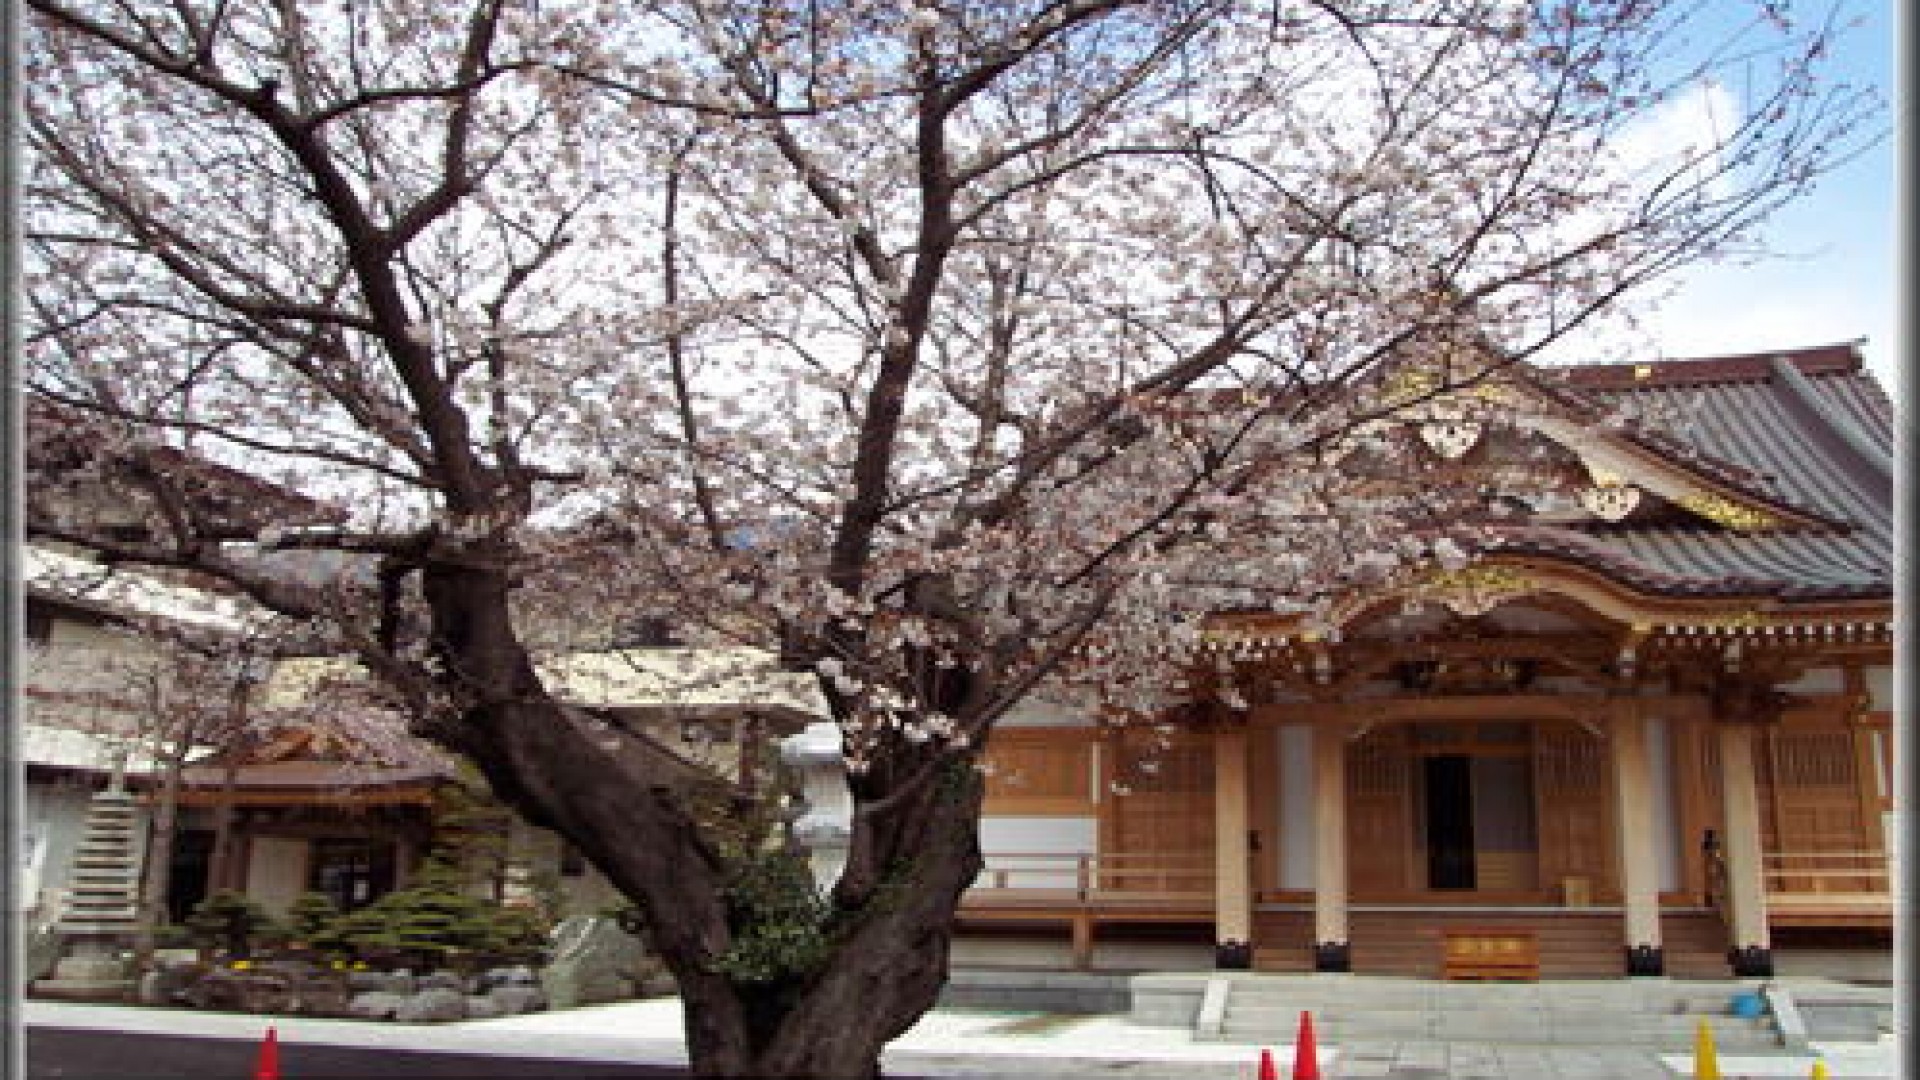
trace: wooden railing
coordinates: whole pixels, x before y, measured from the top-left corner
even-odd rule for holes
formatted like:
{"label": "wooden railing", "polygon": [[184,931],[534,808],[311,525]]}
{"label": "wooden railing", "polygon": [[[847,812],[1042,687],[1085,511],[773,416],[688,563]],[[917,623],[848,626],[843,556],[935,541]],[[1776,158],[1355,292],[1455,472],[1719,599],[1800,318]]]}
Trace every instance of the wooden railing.
{"label": "wooden railing", "polygon": [[1836,904],[1891,911],[1891,876],[1888,858],[1883,852],[1774,852],[1763,855],[1763,872],[1770,908],[1801,906],[1827,907]]}
{"label": "wooden railing", "polygon": [[1126,853],[992,853],[985,856],[985,866],[968,894],[970,899],[989,902],[995,899],[1022,896],[1045,897],[1091,903],[1151,898],[1213,898],[1215,863],[1211,854]]}

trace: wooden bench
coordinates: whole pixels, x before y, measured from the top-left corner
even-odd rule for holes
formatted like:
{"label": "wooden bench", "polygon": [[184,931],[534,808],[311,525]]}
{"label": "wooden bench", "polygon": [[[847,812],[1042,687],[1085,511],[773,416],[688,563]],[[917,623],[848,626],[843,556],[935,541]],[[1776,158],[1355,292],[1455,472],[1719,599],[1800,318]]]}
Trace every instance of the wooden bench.
{"label": "wooden bench", "polygon": [[1442,931],[1442,977],[1447,980],[1498,979],[1538,981],[1540,973],[1539,948],[1534,931],[1503,928],[1489,929],[1449,928]]}

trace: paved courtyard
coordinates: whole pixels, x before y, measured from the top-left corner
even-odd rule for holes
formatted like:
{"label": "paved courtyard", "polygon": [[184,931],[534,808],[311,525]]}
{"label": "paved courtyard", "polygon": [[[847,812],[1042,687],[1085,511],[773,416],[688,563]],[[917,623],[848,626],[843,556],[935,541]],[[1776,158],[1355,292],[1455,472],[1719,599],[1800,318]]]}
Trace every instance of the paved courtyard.
{"label": "paved courtyard", "polygon": [[[258,1040],[272,1022],[284,1047],[314,1044],[674,1066],[685,1065],[678,1000],[662,999],[433,1026],[291,1018],[25,1001],[20,1016],[26,1026],[133,1034],[182,1035]],[[1256,1080],[1261,1050],[1271,1050],[1281,1078],[1293,1076],[1294,1046],[1194,1040],[1190,1031],[1142,1026],[1117,1016],[1076,1016],[936,1010],[894,1044],[885,1057],[885,1070],[896,1076],[1012,1076],[1025,1080],[1107,1077],[1143,1080]],[[1691,1054],[1620,1046],[1525,1046],[1355,1038],[1319,1048],[1322,1077],[1403,1080],[1652,1080],[1693,1075]],[[1809,1077],[1815,1058],[1825,1061],[1833,1079],[1900,1077],[1896,1040],[1883,1034],[1877,1041],[1812,1044],[1806,1052],[1719,1055],[1722,1080]]]}

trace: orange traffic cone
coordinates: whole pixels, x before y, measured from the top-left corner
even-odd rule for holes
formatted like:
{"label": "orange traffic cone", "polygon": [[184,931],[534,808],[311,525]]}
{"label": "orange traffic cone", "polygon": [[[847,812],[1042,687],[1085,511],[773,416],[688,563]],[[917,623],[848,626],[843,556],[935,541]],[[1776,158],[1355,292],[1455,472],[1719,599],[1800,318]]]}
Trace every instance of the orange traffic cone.
{"label": "orange traffic cone", "polygon": [[275,1027],[269,1026],[260,1049],[254,1074],[254,1080],[280,1080],[280,1073],[278,1055],[277,1033]]}
{"label": "orange traffic cone", "polygon": [[1277,1069],[1273,1056],[1269,1048],[1262,1048],[1258,1072],[1258,1080],[1279,1080]]}
{"label": "orange traffic cone", "polygon": [[1296,1041],[1296,1052],[1292,1075],[1294,1080],[1321,1080],[1315,1036],[1310,1012],[1303,1010],[1301,1014],[1299,1032]]}

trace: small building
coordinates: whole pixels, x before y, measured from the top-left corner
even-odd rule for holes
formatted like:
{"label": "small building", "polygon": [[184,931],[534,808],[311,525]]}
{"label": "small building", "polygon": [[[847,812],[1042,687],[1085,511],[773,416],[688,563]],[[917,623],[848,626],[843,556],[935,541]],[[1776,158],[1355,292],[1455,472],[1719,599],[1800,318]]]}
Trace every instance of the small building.
{"label": "small building", "polygon": [[[1097,939],[1163,925],[1201,934],[1220,968],[1440,975],[1473,951],[1523,958],[1516,971],[1547,976],[1772,974],[1776,950],[1843,937],[1886,949],[1893,912],[1889,873],[1893,780],[1893,408],[1849,345],[1753,356],[1501,372],[1477,392],[1501,395],[1506,421],[1418,429],[1436,477],[1484,483],[1496,542],[1466,563],[1349,591],[1321,623],[1274,611],[1219,611],[1208,630],[1212,661],[1169,691],[1161,714],[1116,725],[1094,708],[1030,700],[993,734],[982,837],[988,867],[963,902],[962,924],[977,943],[998,927],[1069,927],[1073,962],[1090,964]],[[1519,472],[1552,483],[1504,490]]]}
{"label": "small building", "polygon": [[[436,792],[460,776],[453,757],[408,737],[390,738],[376,746],[341,732],[405,731],[400,718],[365,717],[345,724],[345,712],[372,708],[352,690],[358,671],[343,659],[313,658],[282,661],[260,689],[257,707],[286,718],[223,754],[209,756],[187,771],[181,798],[183,828],[174,845],[175,919],[208,893],[226,888],[243,892],[272,913],[281,915],[302,892],[322,892],[342,911],[356,910],[409,883],[434,842]],[[785,782],[774,773],[781,743],[824,712],[810,678],[779,671],[772,655],[758,650],[657,647],[564,653],[540,665],[557,695],[665,739],[685,756],[748,786]],[[620,901],[610,886],[556,835],[510,817],[503,822],[501,875],[491,886],[503,901],[527,900],[533,880],[557,878],[565,914],[593,915]]]}

